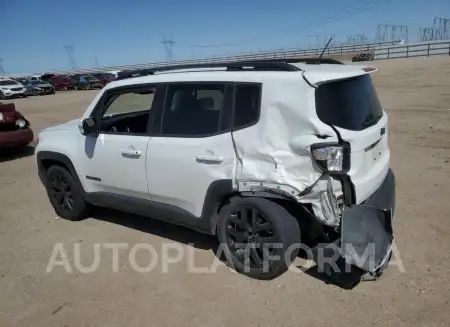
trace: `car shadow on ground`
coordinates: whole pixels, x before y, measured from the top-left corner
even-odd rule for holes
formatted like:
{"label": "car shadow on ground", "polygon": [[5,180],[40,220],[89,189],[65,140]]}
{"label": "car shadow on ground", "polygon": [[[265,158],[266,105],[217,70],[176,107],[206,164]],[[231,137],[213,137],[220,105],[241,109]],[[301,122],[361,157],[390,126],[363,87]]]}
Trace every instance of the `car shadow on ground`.
{"label": "car shadow on ground", "polygon": [[298,257],[307,260],[313,260],[316,264],[308,268],[300,265],[296,267],[306,274],[323,282],[328,285],[333,285],[345,290],[350,290],[356,287],[361,282],[362,278],[365,274],[365,272],[356,267],[347,265],[342,257],[336,255],[332,249],[319,251],[319,247],[311,247],[311,252],[307,254],[305,251],[300,251]]}
{"label": "car shadow on ground", "polygon": [[91,218],[119,225],[161,237],[197,248],[205,250],[213,250],[215,254],[218,247],[218,242],[216,238],[187,228],[166,222],[129,213],[127,213],[106,208],[96,208],[96,209]]}
{"label": "car shadow on ground", "polygon": [[33,156],[35,152],[35,148],[31,146],[27,146],[23,148],[8,148],[0,149],[0,163],[15,160],[21,158],[32,156]]}
{"label": "car shadow on ground", "polygon": [[[187,228],[158,220],[137,215],[106,208],[96,208],[90,218],[119,225],[168,239],[172,241],[192,246],[199,249],[206,250],[211,250],[219,260],[226,263],[226,259],[222,251],[219,250],[219,244],[216,237],[203,234]],[[344,272],[345,264],[340,259],[336,263],[344,273],[339,273],[331,269],[324,269],[324,265],[318,264],[312,267],[308,268],[297,266],[297,268],[309,276],[320,280],[329,285],[333,285],[346,290],[350,290],[357,286],[361,280],[362,275],[361,271],[355,270]],[[317,249],[312,248],[313,261],[319,262]],[[305,253],[300,252],[298,257],[304,259],[309,259]],[[327,251],[325,251],[325,256],[327,256]]]}

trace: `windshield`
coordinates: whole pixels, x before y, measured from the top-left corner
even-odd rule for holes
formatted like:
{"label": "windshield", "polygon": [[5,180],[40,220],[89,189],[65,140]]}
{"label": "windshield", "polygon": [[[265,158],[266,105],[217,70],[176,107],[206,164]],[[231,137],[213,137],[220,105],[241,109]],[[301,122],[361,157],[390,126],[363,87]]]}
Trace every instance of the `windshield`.
{"label": "windshield", "polygon": [[17,85],[20,83],[15,82],[17,81],[11,80],[0,80],[0,85],[3,86],[13,85]]}
{"label": "windshield", "polygon": [[319,119],[325,123],[350,130],[362,130],[377,123],[383,114],[382,108],[371,79],[369,75],[364,75],[353,78],[324,84],[318,87],[316,91],[316,108]]}

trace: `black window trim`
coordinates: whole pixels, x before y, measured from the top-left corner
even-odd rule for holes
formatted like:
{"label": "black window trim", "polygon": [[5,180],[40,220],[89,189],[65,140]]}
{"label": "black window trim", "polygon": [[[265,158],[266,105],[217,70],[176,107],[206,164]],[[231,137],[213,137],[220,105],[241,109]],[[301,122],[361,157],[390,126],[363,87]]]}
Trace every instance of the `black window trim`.
{"label": "black window trim", "polygon": [[[220,130],[220,123],[225,110],[227,109],[233,111],[234,107],[234,103],[232,103],[230,107],[224,106],[226,97],[226,93],[230,87],[232,88],[231,92],[234,92],[234,86],[235,82],[225,81],[183,81],[179,82],[173,81],[175,82],[167,82],[162,84],[166,85],[166,92],[163,105],[161,109],[162,111],[160,118],[159,127],[159,133],[151,134],[152,137],[157,137],[161,138],[165,137],[172,138],[205,138],[219,135],[227,133],[231,131],[230,125],[229,127],[223,130]],[[162,127],[166,105],[168,90],[170,85],[187,85],[190,84],[199,85],[204,84],[208,85],[217,84],[225,86],[224,90],[224,94],[220,116],[219,118],[218,131],[214,133],[204,134],[191,135],[177,134],[162,134]]]}
{"label": "black window trim", "polygon": [[[263,83],[253,82],[236,82],[235,84],[234,82],[233,99],[233,109],[232,116],[233,114],[231,130],[233,132],[240,131],[240,130],[248,128],[255,125],[260,121],[262,107],[261,109],[262,101],[263,87]],[[259,95],[258,98],[257,111],[258,109],[257,117],[255,120],[249,123],[235,128],[234,126],[235,118],[236,101],[235,96],[236,98],[236,86],[238,86],[239,85],[253,85],[258,86]]]}
{"label": "black window trim", "polygon": [[[146,133],[107,132],[103,131],[99,134],[111,135],[138,136],[181,138],[206,138],[232,132],[234,132],[251,127],[259,123],[261,117],[263,88],[263,83],[259,82],[244,82],[222,81],[175,81],[173,82],[160,82],[153,83],[135,84],[120,86],[106,90],[99,100],[89,116],[95,118],[99,123],[104,112],[100,108],[104,109],[104,101],[111,93],[120,92],[126,93],[130,91],[149,88],[160,88],[164,93],[164,98],[161,104],[151,109],[156,111],[152,119],[149,118]],[[221,84],[225,86],[225,89],[221,112],[219,120],[218,131],[215,133],[193,135],[171,134],[162,134],[162,129],[163,117],[167,99],[168,90],[170,85],[182,85],[185,84]],[[258,111],[256,119],[250,123],[235,128],[234,123],[236,87],[239,85],[253,85],[258,86],[259,90],[258,104],[257,107]],[[231,118],[227,127],[221,130],[221,122],[224,115],[224,110],[231,110]],[[230,106],[225,106],[226,92],[232,92],[232,102]]]}

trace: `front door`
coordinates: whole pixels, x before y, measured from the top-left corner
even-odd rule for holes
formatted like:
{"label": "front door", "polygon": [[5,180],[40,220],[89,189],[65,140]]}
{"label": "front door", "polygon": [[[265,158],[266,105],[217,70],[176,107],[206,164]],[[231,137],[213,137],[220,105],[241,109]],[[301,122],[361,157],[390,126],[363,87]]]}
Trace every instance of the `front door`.
{"label": "front door", "polygon": [[101,192],[105,195],[117,194],[136,198],[149,199],[146,175],[146,166],[147,150],[150,137],[148,133],[150,113],[153,109],[153,97],[156,86],[142,86],[123,87],[106,91],[99,103],[99,107],[95,109],[91,116],[96,118],[99,128],[99,136],[87,136],[80,150],[85,159],[84,175],[84,183],[88,192]]}

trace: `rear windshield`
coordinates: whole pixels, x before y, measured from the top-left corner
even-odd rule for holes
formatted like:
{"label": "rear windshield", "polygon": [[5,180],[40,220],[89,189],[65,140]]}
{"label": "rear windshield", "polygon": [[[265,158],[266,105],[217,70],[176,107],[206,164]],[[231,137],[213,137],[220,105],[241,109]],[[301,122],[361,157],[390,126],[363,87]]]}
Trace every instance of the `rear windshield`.
{"label": "rear windshield", "polygon": [[365,75],[345,80],[323,84],[316,89],[316,108],[319,119],[325,123],[350,130],[361,130],[376,124],[382,116],[383,112],[376,92],[369,75]]}

